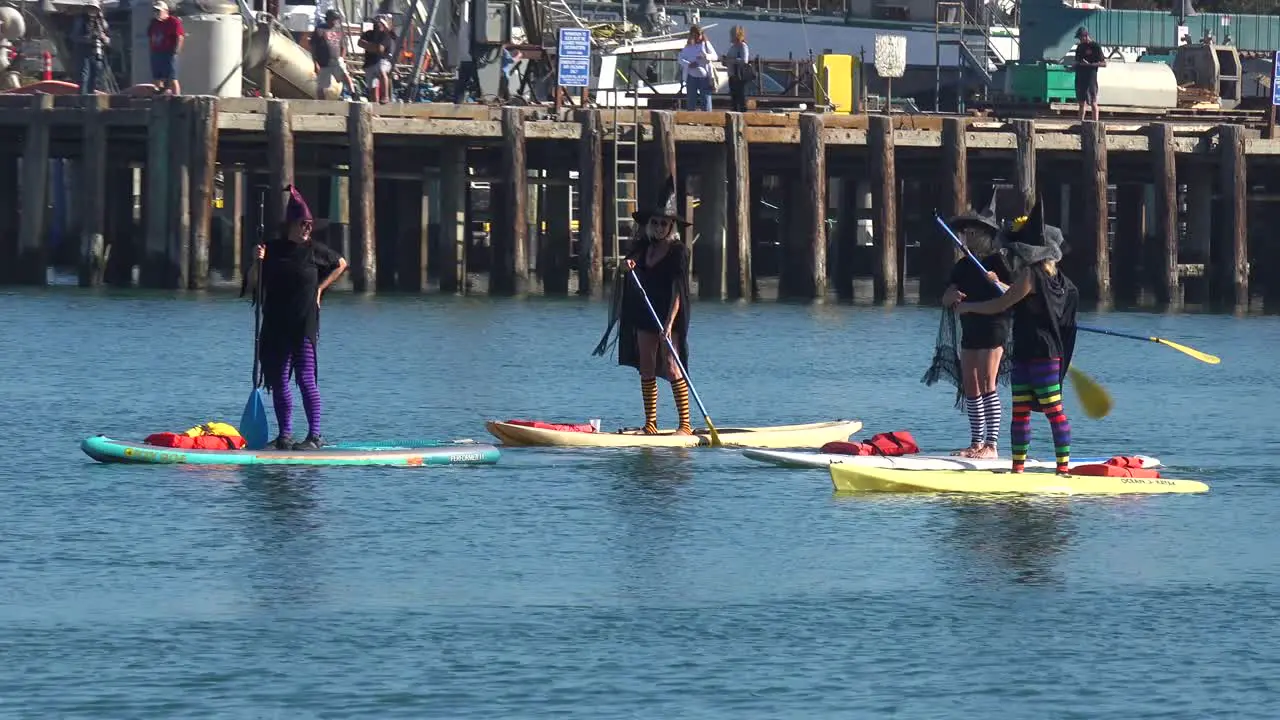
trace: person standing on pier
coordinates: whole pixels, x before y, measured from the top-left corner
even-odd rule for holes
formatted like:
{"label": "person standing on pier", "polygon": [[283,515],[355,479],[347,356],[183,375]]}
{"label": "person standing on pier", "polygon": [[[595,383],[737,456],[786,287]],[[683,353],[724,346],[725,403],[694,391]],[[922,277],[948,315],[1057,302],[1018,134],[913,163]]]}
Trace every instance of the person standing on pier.
{"label": "person standing on pier", "polygon": [[733,28],[731,32],[731,45],[723,57],[726,63],[729,76],[728,80],[731,98],[732,111],[739,112],[746,112],[746,88],[749,83],[756,79],[755,69],[750,65],[750,52],[745,37],[745,30],[739,25]]}
{"label": "person standing on pier", "polygon": [[155,85],[173,95],[180,95],[180,86],[177,76],[177,59],[184,45],[185,33],[181,20],[171,15],[166,0],[156,0],[152,6],[154,16],[147,30],[149,41],[151,74]]}
{"label": "person standing on pier", "polygon": [[362,35],[358,45],[365,50],[364,68],[366,85],[369,89],[369,98],[371,102],[385,103],[390,101],[390,75],[392,67],[392,51],[397,37],[390,27],[390,18],[386,15],[378,15],[374,21],[373,28]]}
{"label": "person standing on pier", "polygon": [[[680,237],[680,228],[690,226],[678,214],[674,181],[668,177],[655,210],[632,213],[638,227],[633,246],[623,259],[615,279],[608,327],[592,355],[602,355],[608,351],[611,336],[615,328],[619,364],[635,368],[639,372],[646,420],[643,433],[657,435],[658,376],[670,382],[679,420],[677,434],[691,434],[688,383],[670,354],[663,336],[669,337],[684,367],[688,367],[689,289],[689,252]],[[644,289],[642,294],[628,275],[633,273]],[[656,313],[663,320],[660,326],[652,315]]]}
{"label": "person standing on pier", "polygon": [[[296,188],[291,185],[284,189],[290,193],[280,239],[256,247],[257,260],[250,273],[261,273],[263,297],[254,299],[262,306],[262,324],[259,344],[261,361],[267,388],[271,392],[279,431],[272,447],[282,450],[316,449],[323,446],[320,424],[322,405],[317,383],[317,352],[321,296],[346,269],[347,261],[326,244],[310,239],[315,223],[307,204]],[[292,394],[288,384],[292,374],[299,386],[308,423],[308,434],[302,442],[294,444],[292,437]],[[246,286],[252,287],[258,278],[246,278]]]}
{"label": "person standing on pier", "polygon": [[1076,31],[1077,44],[1075,52],[1075,90],[1079,105],[1079,121],[1084,122],[1086,105],[1091,108],[1094,123],[1099,121],[1099,110],[1097,102],[1098,88],[1098,70],[1107,64],[1105,56],[1100,45],[1091,39],[1086,28],[1081,27]]}
{"label": "person standing on pier", "polygon": [[710,111],[712,107],[712,95],[715,90],[715,73],[713,64],[717,59],[716,51],[699,26],[691,25],[689,32],[687,44],[679,53],[678,60],[682,68],[687,100],[687,109]]}
{"label": "person standing on pier", "polygon": [[314,30],[310,42],[311,52],[316,65],[317,75],[317,99],[325,99],[325,95],[334,80],[339,81],[348,98],[355,98],[355,93],[351,78],[344,63],[346,55],[346,31],[339,12],[333,8],[325,12],[324,23]]}
{"label": "person standing on pier", "polygon": [[105,69],[105,51],[110,42],[109,27],[99,5],[92,5],[85,12],[77,17],[72,36],[80,58],[80,95],[96,94]]}
{"label": "person standing on pier", "polygon": [[993,315],[1013,309],[1013,344],[1011,378],[1013,407],[1011,432],[1012,472],[1024,471],[1031,438],[1030,417],[1032,411],[1042,412],[1049,421],[1054,444],[1057,471],[1064,474],[1069,470],[1071,427],[1062,402],[1062,385],[1074,354],[1078,290],[1057,266],[1064,253],[1064,239],[1059,228],[1045,226],[1041,204],[1037,203],[1028,216],[1015,221],[1004,242],[1004,249],[1014,280],[1001,297],[981,302],[958,302],[957,312]]}
{"label": "person standing on pier", "polygon": [[1009,373],[1005,350],[1010,340],[1011,318],[1008,311],[992,315],[967,314],[959,316],[960,336],[958,347],[956,341],[956,317],[950,308],[961,300],[984,301],[999,297],[1000,291],[992,284],[995,280],[1007,286],[1011,281],[1009,269],[999,249],[998,237],[1002,229],[996,217],[996,192],[988,205],[981,213],[968,212],[951,219],[948,224],[961,236],[965,245],[988,271],[985,275],[965,253],[959,253],[942,299],[945,310],[933,363],[925,377],[926,383],[931,384],[944,375],[948,375],[961,391],[971,431],[971,446],[954,454],[968,458],[997,458],[1002,406],[997,388],[999,379]]}

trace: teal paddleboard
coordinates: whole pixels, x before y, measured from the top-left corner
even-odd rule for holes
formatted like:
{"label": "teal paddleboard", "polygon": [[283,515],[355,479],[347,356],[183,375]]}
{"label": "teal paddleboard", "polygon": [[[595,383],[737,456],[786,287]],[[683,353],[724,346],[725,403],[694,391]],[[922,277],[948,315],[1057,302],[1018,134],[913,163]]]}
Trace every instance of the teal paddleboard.
{"label": "teal paddleboard", "polygon": [[81,444],[82,451],[95,460],[105,463],[154,464],[244,465],[398,466],[403,467],[492,464],[499,460],[500,452],[494,445],[468,442],[426,444],[418,447],[406,447],[397,442],[381,443],[346,443],[314,450],[285,451],[281,450],[221,450],[170,448],[118,440],[99,435],[87,438]]}

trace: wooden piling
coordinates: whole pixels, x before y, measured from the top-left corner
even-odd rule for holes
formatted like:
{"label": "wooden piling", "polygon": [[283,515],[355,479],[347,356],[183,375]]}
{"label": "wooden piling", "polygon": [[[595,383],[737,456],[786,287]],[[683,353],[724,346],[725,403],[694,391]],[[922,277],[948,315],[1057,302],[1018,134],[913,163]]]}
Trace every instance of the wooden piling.
{"label": "wooden piling", "polygon": [[729,282],[727,267],[728,248],[726,228],[727,147],[723,144],[712,144],[705,148],[701,163],[699,179],[700,204],[695,210],[695,220],[699,237],[696,247],[702,251],[697,260],[698,294],[701,299],[722,300],[727,299],[727,286]]}
{"label": "wooden piling", "polygon": [[439,176],[439,218],[440,268],[438,275],[441,293],[462,294],[466,292],[466,253],[469,230],[467,223],[467,190],[468,186],[467,167],[467,147],[460,143],[448,143],[441,148],[441,162]]}
{"label": "wooden piling", "polygon": [[139,172],[130,164],[109,165],[105,182],[105,210],[106,214],[104,282],[115,287],[132,287],[134,280],[134,268],[138,261],[144,234],[139,231],[139,224],[135,212],[135,173]]}
{"label": "wooden piling", "polygon": [[839,300],[847,302],[855,300],[854,277],[857,267],[860,207],[859,206],[860,195],[865,189],[861,174],[846,173],[839,178],[835,185],[838,199],[836,205],[837,218],[832,257],[830,261],[833,265],[833,276],[836,294]]}
{"label": "wooden piling", "polygon": [[1215,217],[1213,197],[1215,175],[1212,164],[1188,160],[1184,166],[1186,170],[1186,187],[1185,198],[1187,234],[1183,248],[1187,252],[1179,256],[1179,262],[1185,259],[1191,264],[1203,263],[1206,272],[1198,276],[1189,274],[1183,281],[1183,296],[1187,304],[1199,304],[1209,302],[1211,298],[1209,284],[1212,273],[1213,263],[1212,249],[1215,223],[1221,217]]}
{"label": "wooden piling", "polygon": [[231,231],[225,251],[226,264],[224,270],[227,278],[237,284],[241,282],[243,264],[242,260],[247,233],[245,231],[246,207],[245,199],[247,191],[244,171],[237,167],[225,171],[224,190],[224,206],[228,209]]}
{"label": "wooden piling", "polygon": [[217,164],[218,127],[217,122],[217,100],[213,97],[198,97],[193,99],[191,158],[191,202],[190,206],[191,226],[191,266],[188,287],[194,290],[201,290],[208,287],[210,268],[210,249]]}
{"label": "wooden piling", "polygon": [[0,151],[0,283],[14,282],[17,265],[19,224],[21,195],[18,173],[18,155]]}
{"label": "wooden piling", "polygon": [[878,303],[894,304],[898,296],[900,282],[898,270],[898,206],[897,196],[898,184],[896,172],[894,131],[891,117],[883,115],[872,115],[870,119],[867,138],[871,169],[871,184],[874,201],[874,221],[876,245],[876,261],[873,280],[874,301]]}
{"label": "wooden piling", "polygon": [[170,150],[168,206],[170,214],[169,256],[176,260],[177,277],[174,281],[177,288],[188,288],[190,279],[192,254],[191,195],[192,143],[194,136],[194,103],[198,98],[191,96],[176,96],[171,107],[170,126]]}
{"label": "wooden piling", "polygon": [[540,246],[541,252],[539,263],[544,295],[551,296],[567,296],[569,291],[571,246],[572,242],[569,211],[570,207],[570,186],[567,166],[559,166],[550,172],[549,179],[555,181],[545,189],[543,204],[546,227],[545,236]]}
{"label": "wooden piling", "polygon": [[1101,306],[1109,306],[1112,301],[1110,254],[1108,246],[1109,225],[1108,214],[1108,174],[1105,124],[1086,120],[1081,129],[1081,143],[1083,159],[1083,183],[1085,201],[1082,237],[1082,249],[1086,250],[1090,267],[1090,280],[1079,289],[1083,298],[1096,301]]}
{"label": "wooden piling", "polygon": [[[964,118],[943,118],[941,132],[942,166],[937,185],[941,189],[940,196],[944,221],[971,209],[968,183],[967,123]],[[930,227],[923,235],[920,255],[920,301],[931,303],[939,300],[948,283],[956,252],[955,245],[939,227]],[[936,222],[929,218],[930,226]]]}
{"label": "wooden piling", "polygon": [[1249,274],[1247,228],[1247,206],[1248,192],[1246,159],[1244,154],[1245,130],[1242,125],[1221,125],[1219,131],[1220,175],[1219,179],[1221,222],[1214,223],[1223,229],[1213,253],[1212,297],[1214,301],[1241,310],[1247,310],[1249,303]]}
{"label": "wooden piling", "polygon": [[1181,299],[1178,263],[1179,243],[1177,204],[1177,185],[1174,134],[1171,126],[1166,123],[1156,123],[1151,128],[1149,151],[1155,190],[1154,227],[1156,250],[1146,255],[1156,259],[1154,266],[1156,298],[1163,305],[1177,305]]}
{"label": "wooden piling", "polygon": [[1036,154],[1036,141],[1034,121],[1027,119],[1014,119],[1013,124],[1016,146],[1015,156],[1017,185],[1022,199],[1022,214],[1028,213],[1037,201]]}
{"label": "wooden piling", "polygon": [[83,127],[83,147],[79,168],[81,172],[80,183],[81,235],[78,279],[80,287],[96,287],[104,282],[106,259],[106,200],[107,128],[103,112],[109,108],[109,95],[92,95],[85,98],[87,112]]}
{"label": "wooden piling", "polygon": [[1146,184],[1124,183],[1116,187],[1116,227],[1113,249],[1115,256],[1113,271],[1115,286],[1113,293],[1116,299],[1129,305],[1136,304],[1145,281],[1137,271],[1143,262],[1144,239],[1147,233],[1146,222]]}
{"label": "wooden piling", "polygon": [[602,230],[603,208],[602,150],[603,130],[599,110],[580,111],[581,133],[579,143],[579,232],[578,295],[597,297],[601,295],[603,282],[603,239]]}
{"label": "wooden piling", "polygon": [[[373,293],[376,289],[377,267],[376,253],[377,248],[374,206],[375,193],[374,184],[374,141],[371,104],[366,103],[352,103],[349,108],[348,125],[350,156],[349,216],[351,231],[352,256],[350,260],[353,290],[357,293]],[[465,186],[466,178],[464,169],[461,179]]]}
{"label": "wooden piling", "polygon": [[502,112],[503,139],[500,175],[503,179],[496,197],[492,238],[492,257],[490,273],[490,295],[517,295],[527,292],[528,264],[526,256],[527,242],[527,222],[528,174],[525,149],[524,124],[519,108],[507,107]]}
{"label": "wooden piling", "polygon": [[650,111],[650,119],[653,135],[653,149],[651,157],[653,185],[651,191],[644,197],[637,199],[642,206],[652,203],[665,182],[669,179],[677,177],[677,157],[675,137],[674,112],[668,111]]}
{"label": "wooden piling", "polygon": [[292,115],[288,100],[271,99],[267,104],[266,128],[267,142],[267,163],[269,189],[266,201],[266,225],[268,236],[275,232],[283,221],[288,195],[283,188],[294,183],[294,136],[292,126]]}
{"label": "wooden piling", "polygon": [[755,294],[752,258],[750,216],[750,163],[745,118],[741,112],[726,113],[725,133],[726,191],[726,272],[727,280],[726,297],[730,299],[754,299]]}
{"label": "wooden piling", "polygon": [[435,173],[427,170],[419,183],[406,182],[406,200],[411,201],[409,207],[416,206],[419,210],[416,223],[410,224],[409,244],[412,249],[408,254],[409,263],[406,269],[408,283],[401,283],[409,292],[424,293],[429,289],[431,224],[431,193],[436,183]]}
{"label": "wooden piling", "polygon": [[792,209],[788,213],[792,232],[787,252],[789,259],[783,264],[785,274],[780,283],[780,298],[811,300],[822,300],[827,295],[826,260],[826,220],[827,174],[823,116],[815,113],[804,113],[800,117],[799,179],[787,196]]}
{"label": "wooden piling", "polygon": [[41,94],[32,97],[33,108],[38,111],[27,124],[22,165],[21,212],[16,265],[13,279],[18,285],[45,285],[48,281],[48,257],[45,236],[46,211],[49,174],[50,119],[53,106],[53,96]]}

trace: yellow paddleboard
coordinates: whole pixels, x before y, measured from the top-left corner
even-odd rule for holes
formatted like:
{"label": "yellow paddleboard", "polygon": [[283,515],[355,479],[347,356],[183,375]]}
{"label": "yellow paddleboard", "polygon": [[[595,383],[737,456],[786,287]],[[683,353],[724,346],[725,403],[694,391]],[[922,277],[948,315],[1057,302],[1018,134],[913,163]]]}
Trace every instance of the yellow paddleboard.
{"label": "yellow paddleboard", "polygon": [[1174,479],[1090,476],[1081,475],[1061,476],[1055,473],[1031,471],[1016,474],[1006,471],[964,470],[906,470],[839,464],[831,464],[829,470],[836,492],[943,492],[993,494],[1005,493],[1071,495],[1106,495],[1208,492],[1209,486],[1201,481]]}

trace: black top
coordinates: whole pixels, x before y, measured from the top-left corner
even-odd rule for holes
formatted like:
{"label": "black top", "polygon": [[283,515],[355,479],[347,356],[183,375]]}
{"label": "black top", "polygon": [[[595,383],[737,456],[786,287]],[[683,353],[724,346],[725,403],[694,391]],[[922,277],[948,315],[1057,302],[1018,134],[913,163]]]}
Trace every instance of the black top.
{"label": "black top", "polygon": [[1060,272],[1050,275],[1038,264],[1024,271],[1031,273],[1033,291],[1013,308],[1013,359],[1023,361],[1052,358],[1060,358],[1062,376],[1066,373],[1074,350],[1078,293],[1071,281]]}
{"label": "black top", "polygon": [[326,26],[316,27],[313,32],[310,44],[311,52],[316,64],[322,68],[331,67],[341,56],[341,47],[345,32],[341,27]]}
{"label": "black top", "polygon": [[368,43],[375,43],[381,46],[381,50],[377,52],[366,49],[364,60],[364,67],[369,68],[375,65],[381,60],[391,59],[390,46],[395,39],[394,32],[387,30],[369,30],[362,34],[361,39]]}
{"label": "black top", "polygon": [[[665,325],[668,319],[673,301],[679,294],[677,286],[687,271],[686,252],[683,243],[672,243],[666,254],[652,267],[645,267],[649,243],[640,243],[639,249],[628,256],[636,262],[635,272],[661,322]],[[638,317],[650,317],[649,310],[639,292],[635,291],[633,285],[628,285],[626,297],[628,304]]]}
{"label": "black top", "polygon": [[[1093,40],[1078,42],[1075,53],[1076,62],[1098,63],[1104,61],[1104,56],[1101,46]],[[1077,82],[1087,81],[1091,82],[1097,78],[1098,67],[1088,67],[1076,65]]]}
{"label": "black top", "polygon": [[[986,349],[1004,347],[1008,340],[1012,321],[1011,312],[1007,311],[997,315],[987,315],[968,313],[960,315],[962,334],[961,347],[965,349]],[[966,301],[981,302],[997,298],[1002,294],[966,255],[958,261],[953,268],[949,282],[966,295]],[[1012,284],[1011,272],[1002,255],[997,253],[981,258],[982,265],[996,274],[1000,281],[1006,284]]]}
{"label": "black top", "polygon": [[267,243],[265,257],[262,264],[264,296],[262,309],[263,319],[261,342],[267,348],[292,348],[309,338],[314,345],[318,339],[319,316],[318,295],[320,282],[338,268],[342,256],[323,243],[316,241],[301,244],[282,239]]}

